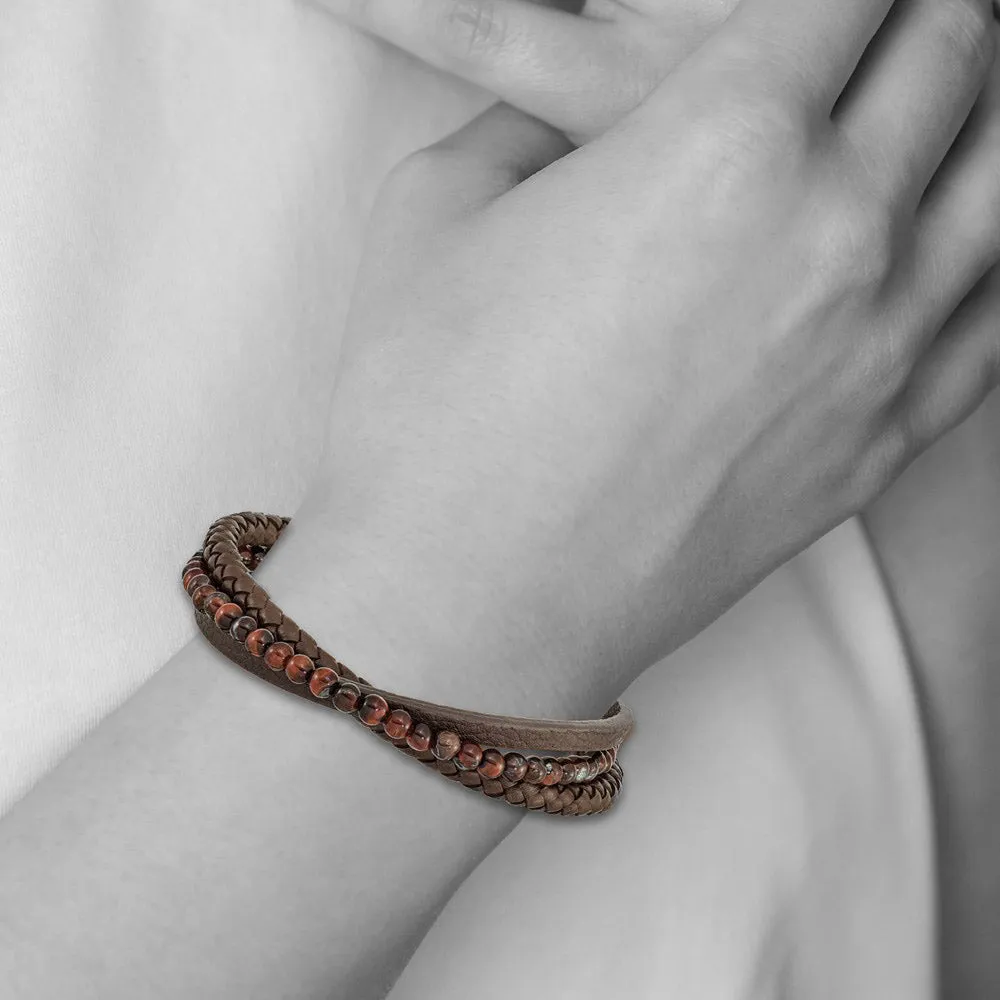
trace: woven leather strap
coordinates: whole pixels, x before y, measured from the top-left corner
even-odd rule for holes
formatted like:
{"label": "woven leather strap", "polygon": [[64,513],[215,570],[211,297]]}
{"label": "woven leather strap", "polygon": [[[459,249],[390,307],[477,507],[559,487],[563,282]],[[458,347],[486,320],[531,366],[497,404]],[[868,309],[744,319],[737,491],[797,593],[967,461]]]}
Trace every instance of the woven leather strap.
{"label": "woven leather strap", "polygon": [[[623,775],[616,754],[635,724],[631,711],[617,702],[599,720],[539,720],[480,713],[419,700],[380,689],[326,652],[272,601],[267,592],[254,580],[251,570],[275,542],[290,518],[244,511],[218,519],[210,527],[201,550],[185,565],[184,584],[193,601],[197,625],[210,642],[231,660],[261,678],[299,696],[353,716],[371,732],[447,778],[514,805],[554,815],[589,815],[609,809],[620,789]],[[445,744],[456,739],[462,750]],[[549,754],[570,754],[566,757],[532,756]]]}

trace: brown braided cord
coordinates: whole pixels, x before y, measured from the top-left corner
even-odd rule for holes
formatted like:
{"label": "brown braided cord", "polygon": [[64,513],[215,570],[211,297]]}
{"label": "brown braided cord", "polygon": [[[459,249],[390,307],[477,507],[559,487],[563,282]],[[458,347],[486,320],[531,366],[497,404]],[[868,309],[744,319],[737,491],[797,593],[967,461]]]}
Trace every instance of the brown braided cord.
{"label": "brown braided cord", "polygon": [[[381,727],[359,723],[392,746],[461,785],[517,806],[553,815],[589,815],[609,809],[622,786],[622,770],[617,761],[618,748],[634,727],[632,713],[617,701],[601,720],[537,720],[478,713],[409,698],[379,689],[325,651],[272,601],[267,591],[256,582],[239,551],[251,547],[264,554],[273,545],[290,518],[245,511],[216,520],[209,529],[199,556],[212,584],[259,624],[317,665],[331,668],[345,681],[355,682],[363,692],[380,694],[392,708],[405,708],[416,722],[426,722],[434,732],[447,728],[484,747],[506,748],[525,753],[563,752],[575,755],[569,760],[592,759],[591,753],[598,750],[602,763],[584,779],[543,786],[526,780],[513,781],[503,775],[495,780],[457,766],[453,759],[440,760],[429,750],[416,752],[404,740],[393,740]],[[281,670],[270,670],[226,629],[217,626],[212,614],[194,610],[199,629],[227,657],[263,679],[311,701],[333,707],[332,700],[316,699],[305,685],[292,683]]]}

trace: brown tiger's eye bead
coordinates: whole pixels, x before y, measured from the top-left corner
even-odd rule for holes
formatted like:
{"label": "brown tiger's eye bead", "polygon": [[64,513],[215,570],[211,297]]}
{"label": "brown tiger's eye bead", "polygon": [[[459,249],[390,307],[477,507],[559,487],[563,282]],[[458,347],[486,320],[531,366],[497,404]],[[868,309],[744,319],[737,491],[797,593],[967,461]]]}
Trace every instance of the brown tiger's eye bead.
{"label": "brown tiger's eye bead", "polygon": [[443,729],[438,735],[433,748],[433,755],[440,760],[448,760],[454,757],[458,752],[461,746],[461,740],[457,733]]}
{"label": "brown tiger's eye bead", "polygon": [[267,649],[264,655],[265,664],[272,670],[276,672],[283,671],[287,662],[294,655],[294,650],[288,643],[282,642],[273,642]]}
{"label": "brown tiger's eye bead", "polygon": [[256,628],[246,636],[245,644],[249,652],[253,655],[259,657],[263,656],[268,647],[274,642],[274,635],[270,630],[262,628]]}
{"label": "brown tiger's eye bead", "polygon": [[389,711],[389,705],[383,696],[370,692],[364,699],[358,713],[359,719],[367,725],[372,726],[378,725]]}
{"label": "brown tiger's eye bead", "polygon": [[411,729],[406,738],[407,745],[416,752],[424,752],[428,750],[431,744],[432,734],[428,725],[424,723],[418,723]]}
{"label": "brown tiger's eye bead", "polygon": [[531,757],[527,759],[527,767],[524,780],[530,783],[540,784],[545,775],[545,769],[544,764],[538,757]]}
{"label": "brown tiger's eye bead", "polygon": [[204,603],[203,607],[205,611],[214,617],[217,610],[225,604],[230,602],[228,595],[216,590],[210,595]]}
{"label": "brown tiger's eye bead", "polygon": [[224,630],[228,630],[234,621],[242,615],[243,609],[235,603],[228,602],[219,606],[216,610],[214,614],[215,623]]}
{"label": "brown tiger's eye bead", "polygon": [[468,741],[461,744],[460,748],[455,757],[456,766],[463,770],[474,770],[478,768],[483,756],[483,750],[480,745],[472,741]]}
{"label": "brown tiger's eye bead", "polygon": [[289,680],[297,684],[303,684],[307,682],[314,668],[314,663],[311,658],[303,654],[295,654],[288,659],[285,664],[285,673]]}
{"label": "brown tiger's eye bead", "polygon": [[189,596],[197,588],[211,582],[210,578],[200,568],[187,570],[182,578],[182,583]]}
{"label": "brown tiger's eye bead", "polygon": [[195,608],[199,610],[203,609],[208,598],[215,593],[214,585],[208,584],[197,589],[190,595]]}
{"label": "brown tiger's eye bead", "polygon": [[511,781],[520,781],[524,780],[527,769],[527,760],[523,755],[516,753],[510,753],[506,755],[503,776]]}
{"label": "brown tiger's eye bead", "polygon": [[313,672],[309,680],[309,685],[311,693],[316,697],[321,698],[329,698],[333,687],[339,680],[339,674],[334,670],[330,668],[321,666],[316,668]]}
{"label": "brown tiger's eye bead", "polygon": [[540,784],[544,786],[551,786],[559,783],[563,777],[563,770],[561,766],[557,761],[549,759],[545,761],[545,774],[541,780]]}
{"label": "brown tiger's eye bead", "polygon": [[413,725],[412,718],[408,712],[402,709],[397,709],[392,711],[383,723],[384,732],[393,740],[397,740],[405,738],[409,733]]}
{"label": "brown tiger's eye bead", "polygon": [[336,708],[341,711],[347,713],[351,713],[357,708],[361,698],[361,690],[357,685],[351,682],[343,682],[337,688],[332,697],[332,701]]}
{"label": "brown tiger's eye bead", "polygon": [[504,755],[495,749],[487,749],[483,753],[481,762],[477,769],[480,774],[486,778],[495,779],[499,778],[504,771],[505,765]]}
{"label": "brown tiger's eye bead", "polygon": [[192,568],[198,568],[204,566],[203,558],[200,556],[193,556],[185,563],[184,570]]}
{"label": "brown tiger's eye bead", "polygon": [[245,615],[234,620],[230,626],[230,635],[239,642],[244,642],[251,631],[256,630],[256,621],[250,616]]}

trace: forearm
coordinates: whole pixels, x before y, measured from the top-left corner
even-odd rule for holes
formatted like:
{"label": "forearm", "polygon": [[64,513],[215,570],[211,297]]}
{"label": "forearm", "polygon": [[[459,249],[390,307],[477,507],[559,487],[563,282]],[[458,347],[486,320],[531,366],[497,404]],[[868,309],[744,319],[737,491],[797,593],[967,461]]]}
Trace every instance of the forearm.
{"label": "forearm", "polygon": [[[0,822],[0,977],[11,1000],[42,997],[271,997],[293,993],[298,997],[377,997],[389,986],[448,896],[524,814],[442,780],[335,714],[270,687],[228,662],[198,635]],[[321,568],[326,557],[294,521],[257,573],[281,604],[325,645],[328,634],[357,651],[379,641],[365,614],[375,609],[387,627],[409,613],[389,606],[375,578],[344,580]],[[362,674],[403,693],[448,695],[465,707],[530,714],[538,693],[506,683],[493,664],[466,662],[453,679],[442,664],[431,681],[419,676],[425,666],[417,649],[396,662],[352,663]],[[566,685],[565,712],[603,711],[606,705],[588,705]],[[468,623],[455,622],[456,648]]]}

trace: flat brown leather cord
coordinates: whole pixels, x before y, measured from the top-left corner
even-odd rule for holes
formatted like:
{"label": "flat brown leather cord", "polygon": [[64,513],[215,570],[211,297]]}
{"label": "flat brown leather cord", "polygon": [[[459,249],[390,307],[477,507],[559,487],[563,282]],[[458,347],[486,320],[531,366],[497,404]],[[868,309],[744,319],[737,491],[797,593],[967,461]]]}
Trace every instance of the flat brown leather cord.
{"label": "flat brown leather cord", "polygon": [[[379,689],[330,655],[279,608],[253,578],[249,564],[266,554],[290,518],[244,511],[218,519],[209,529],[202,551],[185,567],[184,583],[194,600],[198,628],[220,652],[247,670],[293,694],[350,713],[370,731],[403,752],[462,785],[527,809],[562,815],[583,815],[606,811],[621,788],[622,772],[617,760],[618,749],[633,727],[632,712],[617,701],[600,720],[541,720],[487,714],[432,703]],[[424,750],[386,732],[388,708],[411,718],[413,728],[422,723],[434,733],[461,740],[463,753],[440,760],[432,745]],[[284,654],[298,654],[286,672],[280,664],[267,664],[261,650],[254,652],[230,630],[242,628],[241,637],[252,624],[277,647],[287,643]],[[321,674],[323,668],[336,674],[337,682],[329,692],[320,687],[318,695],[306,681],[310,673]],[[570,758],[527,758],[534,770],[526,778],[516,777],[523,754],[572,754]],[[493,777],[499,750],[515,750],[506,756],[514,770]],[[351,699],[349,711],[334,696],[340,690]],[[549,776],[539,780],[543,763]],[[480,752],[484,764],[476,766]]]}

